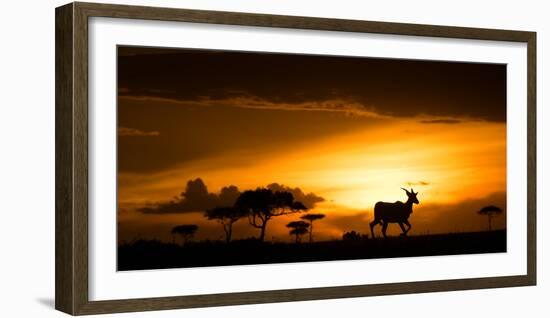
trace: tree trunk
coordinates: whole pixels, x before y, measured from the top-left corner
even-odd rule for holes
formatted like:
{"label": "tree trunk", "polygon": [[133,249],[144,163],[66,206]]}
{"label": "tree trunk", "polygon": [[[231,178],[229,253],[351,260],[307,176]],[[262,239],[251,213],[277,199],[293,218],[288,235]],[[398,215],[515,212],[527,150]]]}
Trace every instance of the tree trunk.
{"label": "tree trunk", "polygon": [[266,223],[268,222],[265,222],[261,225],[260,230],[260,234],[259,238],[260,242],[264,242],[265,233],[266,227]]}
{"label": "tree trunk", "polygon": [[491,215],[488,215],[488,221],[489,227],[489,231],[493,230],[492,229],[491,225],[492,217]]}
{"label": "tree trunk", "polygon": [[232,224],[230,224],[229,226],[228,224],[228,228],[226,232],[226,243],[229,244],[231,240],[232,232]]}

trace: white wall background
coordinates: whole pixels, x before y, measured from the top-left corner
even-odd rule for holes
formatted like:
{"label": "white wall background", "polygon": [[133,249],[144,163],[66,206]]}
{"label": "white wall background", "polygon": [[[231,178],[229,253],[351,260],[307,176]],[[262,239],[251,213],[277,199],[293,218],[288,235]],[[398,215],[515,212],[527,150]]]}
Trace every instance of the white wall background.
{"label": "white wall background", "polygon": [[[550,144],[544,140],[550,137],[550,126],[545,124],[550,118],[550,111],[544,107],[550,96],[545,89],[550,83],[550,66],[544,57],[550,56],[550,22],[545,1],[431,1],[386,0],[373,2],[344,0],[332,1],[280,0],[234,0],[230,1],[200,0],[170,1],[166,0],[114,1],[103,0],[106,2],[203,9],[387,21],[526,30],[538,31],[538,194],[538,256],[539,278],[537,287],[516,288],[317,301],[212,308],[112,315],[114,317],[175,317],[183,315],[190,317],[297,317],[304,315],[331,317],[342,315],[365,317],[373,316],[442,317],[486,316],[499,317],[547,317],[550,313],[546,302],[550,293],[550,277],[548,270],[550,236],[542,231],[550,220],[546,212],[550,206],[550,197],[545,194],[550,181],[548,162],[550,158]],[[4,1],[0,15],[0,174],[0,317],[60,317],[64,315],[53,310],[54,284],[54,9],[64,1]]]}

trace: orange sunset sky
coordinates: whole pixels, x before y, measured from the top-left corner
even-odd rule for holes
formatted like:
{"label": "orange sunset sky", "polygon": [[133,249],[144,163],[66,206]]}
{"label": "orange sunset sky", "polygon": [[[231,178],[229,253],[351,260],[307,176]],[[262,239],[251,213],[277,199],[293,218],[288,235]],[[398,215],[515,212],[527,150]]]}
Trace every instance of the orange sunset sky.
{"label": "orange sunset sky", "polygon": [[[487,230],[487,219],[475,213],[485,205],[497,205],[506,211],[506,65],[259,53],[118,47],[118,224],[119,242],[141,238],[171,240],[170,229],[177,224],[196,224],[200,227],[194,239],[223,239],[223,231],[218,223],[204,219],[204,208],[212,204],[209,200],[223,201],[224,195],[270,185],[291,191],[310,208],[309,213],[323,213],[327,217],[315,223],[315,240],[341,239],[343,232],[352,230],[367,233],[376,201],[406,201],[407,197],[401,187],[414,188],[420,202],[413,210],[410,235]],[[275,218],[269,222],[266,237],[268,241],[291,241],[286,224],[301,217],[295,214]],[[244,219],[234,224],[234,239],[257,236],[258,232]],[[493,220],[493,228],[506,228],[506,213]],[[389,226],[389,233],[395,235],[400,227],[394,224]]]}

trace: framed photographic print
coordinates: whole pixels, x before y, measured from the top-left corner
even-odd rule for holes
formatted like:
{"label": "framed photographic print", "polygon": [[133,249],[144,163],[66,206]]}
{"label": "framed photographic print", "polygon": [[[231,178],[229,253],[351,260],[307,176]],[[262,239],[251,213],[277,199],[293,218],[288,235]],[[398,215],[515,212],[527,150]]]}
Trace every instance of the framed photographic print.
{"label": "framed photographic print", "polygon": [[536,113],[536,34],[532,32],[471,28],[84,3],[71,3],[56,9],[56,308],[73,315],[153,310],[534,285],[536,281]]}

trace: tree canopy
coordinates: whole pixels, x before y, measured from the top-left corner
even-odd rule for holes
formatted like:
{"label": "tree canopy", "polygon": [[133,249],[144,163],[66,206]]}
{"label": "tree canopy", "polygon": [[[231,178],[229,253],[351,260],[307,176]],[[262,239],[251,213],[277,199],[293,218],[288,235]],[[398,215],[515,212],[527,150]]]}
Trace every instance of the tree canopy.
{"label": "tree canopy", "polygon": [[313,239],[313,222],[317,220],[319,220],[325,217],[325,215],[320,213],[316,214],[307,214],[302,216],[301,219],[309,221],[310,228],[309,231],[309,243],[311,243]]}
{"label": "tree canopy", "polygon": [[236,200],[235,207],[244,211],[248,217],[249,223],[260,230],[259,240],[264,242],[266,226],[269,220],[274,217],[294,213],[302,212],[307,210],[307,207],[299,201],[295,201],[294,197],[291,192],[283,191],[275,191],[265,188],[258,188],[255,190],[248,190],[242,193]]}
{"label": "tree canopy", "polygon": [[478,211],[478,214],[485,215],[493,214],[491,215],[493,215],[502,213],[502,209],[493,205],[489,205],[484,207]]}
{"label": "tree canopy", "polygon": [[488,218],[488,228],[490,232],[491,230],[491,222],[493,217],[498,215],[502,213],[503,211],[502,209],[498,207],[493,205],[489,205],[482,208],[477,212],[478,214],[487,216]]}
{"label": "tree canopy", "polygon": [[308,233],[308,229],[310,225],[309,223],[302,221],[291,221],[293,222],[289,222],[286,226],[291,229],[289,233],[291,235],[295,235],[295,242],[299,244],[302,235]]}
{"label": "tree canopy", "polygon": [[198,229],[198,226],[194,224],[184,224],[176,226],[171,230],[172,235],[173,234],[178,234],[182,236],[185,244],[191,238],[192,238]]}

